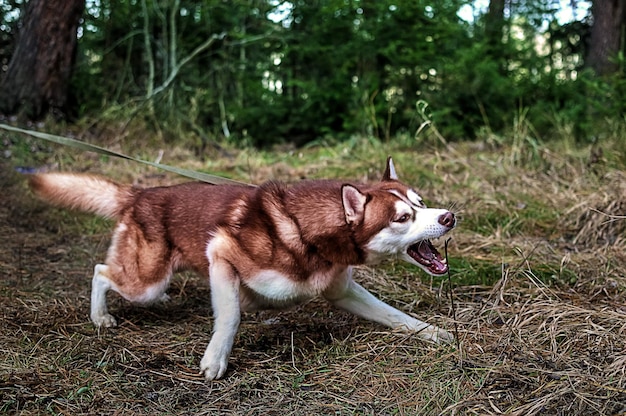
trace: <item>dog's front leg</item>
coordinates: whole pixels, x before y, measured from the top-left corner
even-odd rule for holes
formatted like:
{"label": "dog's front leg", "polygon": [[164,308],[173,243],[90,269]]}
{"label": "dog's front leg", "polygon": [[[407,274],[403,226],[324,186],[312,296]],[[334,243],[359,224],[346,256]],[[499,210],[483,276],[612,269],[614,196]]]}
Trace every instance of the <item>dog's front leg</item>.
{"label": "dog's front leg", "polygon": [[352,270],[348,268],[344,275],[331,287],[324,293],[324,297],[336,306],[369,320],[380,323],[392,328],[416,333],[420,338],[438,343],[451,342],[455,339],[451,334],[444,330],[416,319],[381,301],[351,278]]}
{"label": "dog's front leg", "polygon": [[240,281],[232,266],[227,262],[217,258],[210,266],[210,283],[212,304],[214,319],[213,335],[201,361],[200,368],[208,381],[222,377],[226,371],[229,357],[240,320],[239,287]]}

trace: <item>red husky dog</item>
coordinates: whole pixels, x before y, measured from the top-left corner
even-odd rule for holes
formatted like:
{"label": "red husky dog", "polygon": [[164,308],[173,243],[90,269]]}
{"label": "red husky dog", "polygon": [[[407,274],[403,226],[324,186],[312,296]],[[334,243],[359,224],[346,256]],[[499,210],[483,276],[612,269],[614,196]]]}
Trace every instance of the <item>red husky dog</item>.
{"label": "red husky dog", "polygon": [[351,184],[340,181],[321,180],[305,181],[292,185],[268,182],[258,187],[193,183],[144,189],[115,183],[97,176],[58,173],[38,174],[30,177],[30,185],[35,194],[53,204],[86,211],[117,220],[105,263],[96,265],[92,283],[90,316],[96,326],[112,327],[117,323],[107,310],[106,293],[111,289],[129,301],[144,304],[168,299],[165,293],[174,271],[191,268],[209,279],[214,317],[213,334],[199,366],[208,381],[224,375],[242,311],[258,308],[284,307],[320,295],[335,305],[359,316],[387,326],[417,333],[420,338],[437,342],[453,340],[448,332],[413,318],[379,300],[352,279],[351,265],[374,264],[389,258],[400,258],[423,269],[431,275],[442,275],[448,272],[447,264],[429,240],[440,237],[456,226],[455,215],[446,209],[428,209],[413,188],[399,182],[393,163],[389,157],[382,181],[371,185]]}

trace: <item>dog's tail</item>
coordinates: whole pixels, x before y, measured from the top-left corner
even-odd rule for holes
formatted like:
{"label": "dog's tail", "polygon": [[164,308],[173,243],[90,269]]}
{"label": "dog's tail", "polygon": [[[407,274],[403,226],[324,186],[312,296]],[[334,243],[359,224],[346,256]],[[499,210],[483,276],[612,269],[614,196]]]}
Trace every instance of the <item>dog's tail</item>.
{"label": "dog's tail", "polygon": [[80,174],[58,173],[33,174],[29,179],[29,185],[34,194],[46,201],[55,205],[93,213],[108,218],[118,218],[126,207],[131,204],[134,198],[133,188],[128,185],[121,185],[102,177]]}

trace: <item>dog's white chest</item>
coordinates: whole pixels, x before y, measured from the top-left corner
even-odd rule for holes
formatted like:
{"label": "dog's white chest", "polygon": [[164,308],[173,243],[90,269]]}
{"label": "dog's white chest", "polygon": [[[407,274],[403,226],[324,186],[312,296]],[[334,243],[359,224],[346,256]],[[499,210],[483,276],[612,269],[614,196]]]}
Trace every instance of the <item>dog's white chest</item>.
{"label": "dog's white chest", "polygon": [[314,296],[318,293],[306,282],[298,282],[279,272],[274,270],[263,270],[244,282],[247,286],[259,295],[268,300],[274,300],[279,303],[303,300]]}
{"label": "dog's white chest", "polygon": [[274,270],[263,270],[245,280],[244,285],[253,293],[247,293],[247,295],[251,295],[256,299],[248,299],[258,306],[265,306],[282,307],[292,305],[312,298],[320,294],[328,288],[336,274],[331,272],[318,272],[314,273],[307,279],[303,281],[296,280],[284,274]]}

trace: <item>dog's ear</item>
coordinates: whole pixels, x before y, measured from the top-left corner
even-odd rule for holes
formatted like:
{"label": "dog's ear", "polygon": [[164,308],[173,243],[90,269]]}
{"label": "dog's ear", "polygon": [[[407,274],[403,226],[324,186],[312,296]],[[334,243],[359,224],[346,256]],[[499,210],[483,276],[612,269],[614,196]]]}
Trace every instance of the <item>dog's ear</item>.
{"label": "dog's ear", "polygon": [[358,223],[363,219],[364,215],[365,205],[368,198],[354,186],[346,184],[342,186],[342,202],[346,220],[348,224]]}
{"label": "dog's ear", "polygon": [[385,171],[383,175],[382,181],[397,181],[398,177],[395,168],[395,167],[392,159],[390,155],[387,159],[387,163]]}

